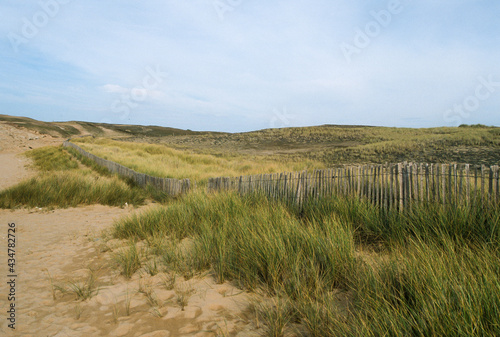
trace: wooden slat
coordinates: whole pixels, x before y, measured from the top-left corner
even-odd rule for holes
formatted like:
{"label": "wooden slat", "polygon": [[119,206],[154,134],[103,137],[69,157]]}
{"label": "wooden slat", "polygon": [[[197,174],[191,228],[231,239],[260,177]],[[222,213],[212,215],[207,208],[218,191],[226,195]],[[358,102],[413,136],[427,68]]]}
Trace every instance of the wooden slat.
{"label": "wooden slat", "polygon": [[481,201],[483,208],[485,204],[484,196],[485,194],[485,165],[481,165]]}
{"label": "wooden slat", "polygon": [[390,165],[389,186],[389,196],[388,194],[389,202],[389,208],[391,208],[392,210],[393,204],[395,187],[394,189],[394,166],[392,165]]}
{"label": "wooden slat", "polygon": [[463,197],[467,205],[470,201],[471,183],[471,173],[470,164],[465,164],[463,167]]}
{"label": "wooden slat", "polygon": [[491,206],[494,201],[494,196],[493,198],[494,190],[494,166],[487,166],[487,169],[486,169],[488,177],[487,179],[488,183],[487,194],[487,198],[488,207]]}

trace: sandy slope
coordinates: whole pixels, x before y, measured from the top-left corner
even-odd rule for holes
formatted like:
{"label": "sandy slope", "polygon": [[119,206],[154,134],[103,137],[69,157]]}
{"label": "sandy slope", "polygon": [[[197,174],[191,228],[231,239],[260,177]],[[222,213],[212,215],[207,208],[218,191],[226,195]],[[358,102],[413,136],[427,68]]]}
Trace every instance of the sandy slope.
{"label": "sandy slope", "polygon": [[8,123],[0,121],[0,153],[17,153],[26,151],[31,148],[35,148],[43,146],[60,144],[63,140],[60,138],[40,134],[34,131],[28,131],[23,128],[17,128],[8,124]]}
{"label": "sandy slope", "polygon": [[[103,230],[109,229],[115,220],[127,214],[138,211],[130,207],[121,208],[96,205],[51,211],[44,209],[0,210],[0,336],[146,336],[150,337],[173,336],[258,336],[262,332],[249,309],[249,295],[229,284],[216,284],[210,274],[185,280],[181,276],[177,277],[172,289],[168,284],[170,274],[162,272],[152,277],[143,270],[137,273],[129,280],[125,279],[113,265],[113,256],[127,243],[116,240],[106,241],[101,236]],[[28,148],[60,143],[63,139],[41,138],[36,135],[27,135],[8,125],[0,124],[0,190],[12,185],[36,173],[24,167],[28,162],[20,153]],[[7,241],[9,223],[16,223],[15,271],[17,275],[15,287],[15,302],[9,301]],[[75,293],[70,290],[71,282],[84,286],[91,272],[95,276],[98,293],[89,300],[77,300]],[[7,311],[11,303],[15,303],[16,309],[15,331],[8,327]],[[182,309],[178,302],[181,297],[186,297],[186,306]]]}
{"label": "sandy slope", "polygon": [[0,190],[14,185],[23,179],[29,178],[37,173],[33,170],[28,168],[29,160],[24,156],[20,154],[32,148],[37,148],[43,146],[54,145],[62,143],[62,139],[56,138],[27,131],[23,129],[14,127],[4,122],[0,122]]}

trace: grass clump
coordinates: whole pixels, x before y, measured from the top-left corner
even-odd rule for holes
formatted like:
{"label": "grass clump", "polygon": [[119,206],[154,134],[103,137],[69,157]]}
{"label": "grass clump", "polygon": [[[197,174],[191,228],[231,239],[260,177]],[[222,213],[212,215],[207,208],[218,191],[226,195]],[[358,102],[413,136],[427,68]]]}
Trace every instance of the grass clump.
{"label": "grass clump", "polygon": [[485,247],[470,247],[450,242],[446,245],[426,244],[419,242],[414,242],[410,245],[393,251],[387,261],[377,266],[366,266],[358,271],[353,287],[355,289],[354,308],[346,320],[338,320],[334,322],[338,328],[333,335],[366,336],[378,336],[384,331],[386,335],[401,336],[496,336],[500,334],[499,318],[500,314],[500,262],[498,254]]}
{"label": "grass clump", "polygon": [[304,224],[283,205],[256,196],[242,197],[235,194],[221,194],[208,196],[202,193],[188,195],[183,200],[165,207],[161,207],[125,219],[115,224],[114,236],[118,238],[134,238],[143,239],[156,233],[168,233],[171,239],[181,240],[188,237],[192,240],[190,252],[182,254],[172,252],[173,248],[165,252],[167,262],[171,263],[178,258],[177,265],[187,263],[190,268],[201,270],[212,267],[218,282],[223,282],[227,279],[236,279],[243,286],[250,289],[262,287],[273,293],[282,288],[291,296],[295,296],[299,289],[308,289],[313,292],[320,287],[331,288],[345,286],[348,272],[355,262],[353,240],[349,231],[333,221],[325,224],[315,223]]}
{"label": "grass clump", "polygon": [[284,336],[290,324],[296,316],[294,307],[287,298],[283,299],[279,297],[271,300],[269,303],[258,303],[256,308],[259,319],[264,325],[264,336],[273,337],[280,337]]}
{"label": "grass clump", "polygon": [[135,188],[131,188],[126,183],[115,177],[109,178],[100,176],[88,171],[89,172],[57,172],[49,174],[45,174],[28,180],[6,190],[0,192],[0,208],[14,208],[23,206],[34,207],[74,207],[81,205],[100,204],[114,206],[121,206],[126,203],[135,204],[142,204],[145,199],[145,194],[141,189]]}
{"label": "grass clump", "polygon": [[341,223],[347,223],[352,226],[356,243],[360,245],[382,245],[388,248],[395,244],[405,244],[411,239],[419,240],[432,243],[442,241],[451,240],[455,242],[484,243],[496,245],[500,244],[500,206],[493,203],[482,205],[480,198],[473,199],[467,204],[452,204],[442,205],[434,203],[424,203],[416,204],[404,211],[382,209],[357,198],[345,197],[338,198],[334,197],[315,200],[305,205],[300,214],[308,221],[314,221],[322,223],[333,217],[339,219]]}
{"label": "grass clump", "polygon": [[159,268],[158,263],[156,258],[151,259],[153,260],[147,262],[144,267],[146,272],[151,276],[154,276],[158,274],[159,272]]}
{"label": "grass clump", "polygon": [[119,252],[114,255],[114,259],[116,263],[121,269],[121,274],[127,278],[131,278],[134,273],[142,266],[141,259],[141,255],[139,250],[138,252],[137,246],[132,242],[129,247]]}
{"label": "grass clump", "polygon": [[90,271],[88,277],[83,281],[70,281],[68,285],[68,289],[66,289],[67,292],[71,292],[75,295],[77,300],[85,301],[85,300],[89,299],[98,294],[99,290],[95,274],[93,271]]}
{"label": "grass clump", "polygon": [[188,284],[185,283],[178,286],[174,289],[176,296],[176,301],[177,305],[181,308],[181,311],[184,311],[184,308],[188,305],[190,296],[194,293],[194,289]]}
{"label": "grass clump", "polygon": [[61,147],[51,147],[44,147],[36,149],[26,152],[26,156],[32,159],[36,168],[41,171],[55,171],[72,170],[78,168],[78,162],[67,152]]}

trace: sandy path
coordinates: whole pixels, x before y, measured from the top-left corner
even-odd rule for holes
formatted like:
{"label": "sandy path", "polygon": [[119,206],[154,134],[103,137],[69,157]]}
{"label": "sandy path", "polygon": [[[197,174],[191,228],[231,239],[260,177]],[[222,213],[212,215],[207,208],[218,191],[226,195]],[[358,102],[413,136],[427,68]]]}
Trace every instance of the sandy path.
{"label": "sandy path", "polygon": [[[86,236],[103,225],[110,224],[115,216],[126,213],[123,209],[98,206],[92,206],[83,208],[59,210],[48,213],[41,211],[18,210],[14,211],[0,210],[1,246],[0,274],[4,279],[8,275],[6,250],[6,240],[8,224],[14,222],[16,226],[16,274],[18,275],[16,289],[16,306],[20,309],[17,313],[16,336],[27,336],[29,332],[34,336],[39,336],[43,330],[45,336],[53,336],[66,325],[64,320],[58,322],[55,318],[64,314],[64,308],[58,308],[58,303],[52,299],[50,280],[46,270],[56,279],[65,277],[66,272],[71,272],[70,276],[80,268],[83,268],[84,260],[93,251],[93,246]],[[8,293],[5,281],[0,284],[0,307],[7,308],[8,304],[4,295]],[[2,319],[0,323],[0,332],[6,333],[10,331],[7,320]]]}
{"label": "sandy path", "polygon": [[52,137],[31,132],[11,126],[4,122],[0,122],[0,191],[16,184],[22,180],[33,176],[37,173],[28,167],[30,160],[21,153],[34,148],[45,146],[62,144],[62,139]]}
{"label": "sandy path", "polygon": [[[109,228],[115,219],[134,210],[96,205],[77,208],[51,211],[29,210],[0,210],[1,245],[0,270],[3,280],[0,285],[0,306],[2,310],[0,325],[0,335],[27,336],[214,336],[222,335],[245,336],[257,336],[257,330],[248,309],[248,295],[229,284],[215,284],[212,277],[194,278],[187,281],[178,276],[173,289],[166,287],[167,274],[160,273],[153,277],[143,271],[136,274],[128,281],[112,266],[112,250],[124,244],[116,239],[105,243],[99,234],[104,228]],[[8,289],[7,284],[8,278],[6,237],[8,230],[8,223],[16,223],[16,331],[12,331],[5,316],[6,309],[11,302],[7,300]],[[51,283],[68,289],[69,281],[85,283],[91,270],[95,272],[99,291],[92,299],[79,302],[73,292],[64,293],[56,290],[54,300]],[[182,310],[178,303],[179,296],[187,296],[186,307]]]}
{"label": "sandy path", "polygon": [[22,154],[10,153],[0,153],[0,190],[10,187],[16,184],[21,180],[26,179],[35,175],[36,173],[35,171],[27,167],[30,163],[29,159]]}

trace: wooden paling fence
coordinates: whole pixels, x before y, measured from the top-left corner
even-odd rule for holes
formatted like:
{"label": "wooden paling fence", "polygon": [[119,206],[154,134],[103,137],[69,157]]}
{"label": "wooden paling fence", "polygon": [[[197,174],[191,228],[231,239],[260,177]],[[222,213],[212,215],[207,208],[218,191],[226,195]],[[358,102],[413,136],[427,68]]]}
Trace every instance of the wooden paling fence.
{"label": "wooden paling fence", "polygon": [[[300,207],[309,200],[329,196],[351,196],[367,200],[380,207],[403,209],[409,207],[415,202],[427,202],[454,205],[473,202],[488,205],[492,203],[500,204],[500,181],[498,165],[491,166],[464,164],[443,164],[409,163],[405,162],[397,164],[349,166],[320,170],[256,175],[246,176],[209,178],[207,187],[209,192],[234,190],[242,194],[257,192],[262,193],[272,198],[285,200],[294,203]],[[73,148],[81,154],[112,172],[131,179],[141,186],[150,185],[171,195],[175,196],[190,190],[190,179],[181,180],[155,177],[140,173],[117,163],[104,159],[87,152],[71,142],[67,141],[62,145]]]}
{"label": "wooden paling fence", "polygon": [[348,196],[353,196],[365,199],[381,207],[403,209],[412,205],[416,201],[446,204],[454,204],[475,202],[480,201],[483,205],[500,202],[499,175],[499,165],[492,166],[464,164],[436,164],[410,163],[406,163],[367,166],[349,166],[329,169],[288,173],[268,174],[234,177],[221,177],[208,179],[208,191],[235,190],[242,194],[257,192],[263,193],[269,197],[287,200],[301,206],[309,199],[335,195]]}
{"label": "wooden paling fence", "polygon": [[83,156],[92,160],[99,165],[107,168],[111,172],[131,179],[141,186],[151,185],[159,190],[163,191],[169,195],[174,196],[187,192],[190,188],[190,180],[188,179],[179,180],[175,179],[156,177],[136,172],[133,170],[117,163],[96,156],[84,150],[78,146],[68,141],[64,141],[63,146],[73,148]]}

